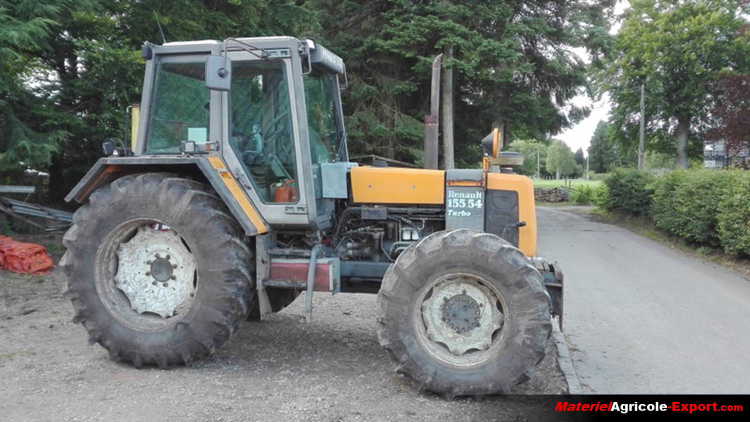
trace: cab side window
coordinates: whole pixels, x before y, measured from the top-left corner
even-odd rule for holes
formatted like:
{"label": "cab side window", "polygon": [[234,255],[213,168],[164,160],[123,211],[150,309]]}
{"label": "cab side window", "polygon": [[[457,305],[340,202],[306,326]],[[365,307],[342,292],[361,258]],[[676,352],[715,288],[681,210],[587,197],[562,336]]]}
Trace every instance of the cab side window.
{"label": "cab side window", "polygon": [[179,153],[182,141],[207,142],[209,130],[209,118],[210,100],[209,91],[205,84],[205,60],[196,59],[195,62],[182,63],[168,62],[159,62],[157,70],[151,106],[152,111],[149,126],[148,143],[146,149],[148,153]]}

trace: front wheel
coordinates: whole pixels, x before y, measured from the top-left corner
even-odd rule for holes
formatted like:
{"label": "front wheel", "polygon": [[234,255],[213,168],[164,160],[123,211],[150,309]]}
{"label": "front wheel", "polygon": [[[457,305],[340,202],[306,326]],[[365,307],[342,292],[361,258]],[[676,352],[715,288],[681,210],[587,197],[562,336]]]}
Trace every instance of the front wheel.
{"label": "front wheel", "polygon": [[242,231],[219,199],[204,184],[162,173],[148,173],[123,177],[95,191],[88,202],[74,214],[74,224],[64,236],[63,242],[67,250],[61,263],[68,277],[68,291],[76,313],[75,320],[82,323],[88,332],[90,341],[101,344],[114,360],[129,362],[136,366],[157,365],[164,367],[191,362],[208,355],[227,341],[246,315],[253,294],[252,253],[241,240]]}
{"label": "front wheel", "polygon": [[543,286],[542,277],[519,250],[494,234],[460,230],[432,234],[404,252],[386,273],[378,296],[379,322],[378,338],[399,366],[398,371],[411,377],[425,389],[450,396],[504,393],[526,378],[543,357],[551,330],[549,297]]}

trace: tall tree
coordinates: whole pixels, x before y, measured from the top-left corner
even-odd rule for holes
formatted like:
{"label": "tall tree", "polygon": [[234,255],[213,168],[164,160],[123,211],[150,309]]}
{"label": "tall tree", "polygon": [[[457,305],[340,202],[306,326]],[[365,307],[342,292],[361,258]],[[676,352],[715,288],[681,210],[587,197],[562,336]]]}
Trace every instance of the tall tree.
{"label": "tall tree", "polygon": [[46,168],[65,133],[49,124],[47,120],[54,111],[43,97],[39,95],[32,81],[38,72],[44,72],[35,57],[47,46],[48,37],[58,28],[58,19],[66,2],[29,0],[23,1],[13,1],[1,0],[0,5],[0,84],[0,173],[7,173],[22,170],[27,167]]}
{"label": "tall tree", "polygon": [[[609,92],[614,103],[613,118],[616,127],[622,127],[621,136],[629,147],[635,138],[635,127],[640,121],[639,105],[641,84],[645,82],[647,97],[646,102],[651,140],[658,142],[674,138],[679,167],[688,167],[688,141],[692,132],[705,125],[712,99],[710,90],[711,82],[722,69],[747,69],[750,44],[747,35],[741,30],[745,24],[742,14],[749,11],[747,3],[734,0],[633,0],[627,12],[605,75],[603,85]],[[696,142],[696,151],[701,151],[700,142]]]}
{"label": "tall tree", "polygon": [[398,0],[317,0],[312,2],[322,11],[325,38],[347,61],[351,73],[352,87],[346,100],[349,127],[354,152],[372,152],[407,160],[418,159],[422,117],[426,113],[429,87],[430,61],[436,55],[453,47],[454,57],[446,63],[455,71],[456,113],[455,132],[457,165],[477,165],[481,156],[477,142],[496,124],[502,125],[510,138],[545,137],[550,133],[557,133],[586,114],[588,110],[568,106],[567,101],[586,87],[585,63],[570,50],[578,47],[587,49],[596,62],[609,42],[607,13],[614,2],[609,0],[597,2],[560,0],[537,1],[521,0],[506,1],[480,0],[471,2],[447,0],[422,1]]}
{"label": "tall tree", "polygon": [[546,169],[546,164],[548,143],[533,139],[516,139],[510,146],[509,150],[521,153],[524,158],[523,164],[517,171],[521,174],[532,176],[545,176],[549,174]]}
{"label": "tall tree", "polygon": [[574,154],[567,144],[558,140],[554,140],[549,146],[547,150],[546,168],[548,172],[555,175],[556,179],[560,179],[561,176],[571,176],[576,172],[577,166]]}
{"label": "tall tree", "polygon": [[715,95],[717,100],[711,112],[711,116],[715,119],[712,125],[712,129],[707,132],[707,139],[714,142],[721,141],[726,143],[727,151],[730,156],[735,155],[744,150],[750,150],[750,75],[744,74],[724,74],[716,84]]}
{"label": "tall tree", "polygon": [[600,121],[597,126],[593,135],[588,149],[590,170],[597,173],[605,173],[618,166],[632,165],[635,155],[635,150],[625,153],[620,144],[612,137],[613,128],[605,121]]}
{"label": "tall tree", "polygon": [[586,158],[584,154],[583,148],[579,148],[575,153],[575,163],[581,166],[585,166],[586,160]]}

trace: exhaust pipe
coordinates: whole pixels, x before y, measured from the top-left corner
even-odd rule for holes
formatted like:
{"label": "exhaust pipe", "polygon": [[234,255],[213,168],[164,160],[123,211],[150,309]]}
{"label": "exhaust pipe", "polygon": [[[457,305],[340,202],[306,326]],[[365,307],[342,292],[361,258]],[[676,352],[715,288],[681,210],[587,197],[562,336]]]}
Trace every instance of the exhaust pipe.
{"label": "exhaust pipe", "polygon": [[430,114],[424,117],[424,125],[425,129],[424,140],[424,168],[429,169],[438,169],[438,144],[439,122],[440,89],[441,75],[441,71],[443,54],[439,54],[434,60],[432,66],[431,92],[430,103]]}

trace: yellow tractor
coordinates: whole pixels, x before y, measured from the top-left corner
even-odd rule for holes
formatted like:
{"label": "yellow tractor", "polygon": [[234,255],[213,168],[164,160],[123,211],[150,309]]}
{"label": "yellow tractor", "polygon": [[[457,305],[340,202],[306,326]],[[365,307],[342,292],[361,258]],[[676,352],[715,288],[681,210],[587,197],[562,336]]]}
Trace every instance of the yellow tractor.
{"label": "yellow tractor", "polygon": [[543,358],[555,315],[562,317],[562,275],[558,267],[536,256],[537,231],[532,180],[509,172],[505,165],[516,159],[502,152],[502,134],[496,130],[482,141],[485,154],[483,168],[444,170],[359,165],[349,161],[340,92],[346,69],[340,58],[316,42],[283,36],[143,45],[146,66],[141,105],[133,109],[133,133],[131,146],[104,143],[105,154],[65,198],[81,204],[63,241],[67,250],[61,262],[69,281],[68,291],[78,320],[87,329],[91,341],[107,349],[112,359],[140,366],[172,367],[205,358],[225,343],[246,318],[260,319],[287,306],[304,290],[306,317],[312,317],[312,293],[377,293],[377,337],[402,372],[430,391],[453,396],[505,392],[528,375]]}

